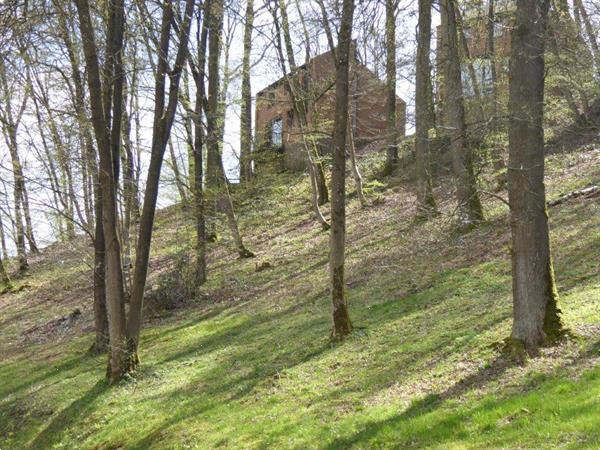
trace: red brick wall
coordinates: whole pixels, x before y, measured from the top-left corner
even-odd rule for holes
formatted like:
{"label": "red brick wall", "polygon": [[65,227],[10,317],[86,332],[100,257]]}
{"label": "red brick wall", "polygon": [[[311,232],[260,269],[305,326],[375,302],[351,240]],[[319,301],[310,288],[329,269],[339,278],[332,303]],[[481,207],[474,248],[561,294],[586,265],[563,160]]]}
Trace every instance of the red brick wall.
{"label": "red brick wall", "polygon": [[[386,123],[386,107],[385,84],[364,66],[355,61],[351,67],[351,92],[353,96],[350,107],[354,136],[358,143],[385,137]],[[309,76],[308,89],[310,96],[317,99],[314,103],[309,105],[308,118],[309,132],[314,132],[317,137],[327,140],[332,134],[335,109],[335,66],[331,53],[327,52],[312,59],[308,67]],[[268,139],[269,123],[280,116],[283,120],[283,142],[285,150],[300,147],[292,145],[301,141],[301,137],[298,120],[295,116],[285,81],[282,79],[257,94],[255,123],[256,139],[259,150]],[[397,98],[397,124],[400,138],[405,135],[406,105],[402,99]],[[305,76],[307,70],[303,70],[301,77]]]}

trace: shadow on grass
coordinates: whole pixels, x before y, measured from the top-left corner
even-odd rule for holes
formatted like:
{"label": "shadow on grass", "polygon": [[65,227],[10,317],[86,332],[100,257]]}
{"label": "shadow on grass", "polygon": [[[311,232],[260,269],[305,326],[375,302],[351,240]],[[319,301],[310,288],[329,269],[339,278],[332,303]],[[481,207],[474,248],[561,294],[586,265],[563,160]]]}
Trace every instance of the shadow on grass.
{"label": "shadow on grass", "polygon": [[[349,437],[342,437],[335,440],[326,447],[328,450],[349,448],[357,444],[365,444],[377,436],[385,429],[389,427],[400,428],[404,422],[429,414],[442,406],[445,401],[458,398],[470,391],[482,387],[499,378],[513,364],[501,357],[497,357],[491,364],[462,379],[440,394],[432,393],[412,402],[408,408],[400,414],[384,420],[369,423],[361,430]],[[462,432],[457,424],[463,420],[464,416],[456,414],[446,416],[447,418],[436,423],[432,423],[430,428],[443,427],[451,429],[457,425],[456,430],[459,434]],[[442,444],[437,439],[435,443]]]}
{"label": "shadow on grass", "polygon": [[82,396],[73,402],[59,413],[36,437],[30,445],[31,449],[53,448],[53,444],[57,442],[64,431],[68,429],[82,416],[91,410],[96,399],[110,388],[106,380],[100,380],[89,390]]}

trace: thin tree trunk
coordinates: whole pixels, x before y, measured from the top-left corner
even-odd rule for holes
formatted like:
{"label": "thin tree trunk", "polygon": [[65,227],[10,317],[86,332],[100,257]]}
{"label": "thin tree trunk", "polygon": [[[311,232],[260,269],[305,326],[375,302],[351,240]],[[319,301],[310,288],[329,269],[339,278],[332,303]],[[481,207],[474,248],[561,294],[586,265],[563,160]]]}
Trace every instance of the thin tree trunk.
{"label": "thin tree trunk", "polygon": [[494,171],[496,172],[496,177],[497,187],[499,190],[504,188],[506,184],[506,174],[505,172],[506,166],[501,146],[498,138],[496,137],[499,131],[498,102],[498,81],[497,77],[495,43],[494,30],[496,22],[495,5],[495,0],[488,0],[487,27],[487,56],[490,61],[492,87],[491,94],[491,104],[492,110],[490,120],[490,133],[493,137],[492,162]]}
{"label": "thin tree trunk", "polygon": [[349,149],[350,160],[350,164],[355,184],[356,193],[360,203],[363,208],[369,205],[363,191],[363,181],[357,162],[355,145],[351,122],[351,114],[349,110],[348,117],[348,121],[350,125],[346,126],[348,131],[347,141]]}
{"label": "thin tree trunk", "polygon": [[331,217],[330,252],[330,268],[333,324],[332,337],[336,339],[342,339],[350,333],[352,329],[345,293],[345,276],[344,272],[345,258],[345,243],[346,225],[345,202],[346,154],[346,145],[348,121],[349,79],[349,70],[354,0],[343,0],[343,6],[338,45],[336,56],[336,96],[334,126],[333,149]]}
{"label": "thin tree trunk", "polygon": [[17,253],[19,264],[19,271],[24,271],[28,268],[27,255],[25,244],[25,229],[23,221],[23,193],[25,186],[24,174],[19,156],[17,135],[18,129],[27,101],[27,95],[24,96],[21,106],[15,115],[12,108],[12,98],[11,89],[7,82],[6,73],[6,69],[4,59],[0,56],[0,88],[2,91],[2,97],[4,101],[4,111],[0,111],[0,116],[4,138],[10,154],[14,181],[13,191],[14,207],[14,219],[16,231],[15,242],[17,249]]}
{"label": "thin tree trunk", "polygon": [[2,216],[0,213],[0,247],[2,251],[2,257],[5,262],[8,261],[8,253],[6,240],[3,222],[2,221]]}
{"label": "thin tree trunk", "polygon": [[206,242],[207,242],[204,200],[204,145],[205,139],[202,121],[206,89],[204,81],[206,61],[206,53],[208,37],[208,20],[211,9],[210,0],[203,5],[204,16],[200,27],[200,15],[196,24],[197,58],[197,67],[193,73],[196,86],[194,132],[193,164],[190,168],[190,172],[193,176],[192,191],[194,199],[194,210],[196,234],[195,251],[195,279],[196,289],[207,281]]}
{"label": "thin tree trunk", "polygon": [[544,143],[543,120],[544,86],[544,43],[548,20],[549,0],[534,2],[526,0],[517,0],[516,26],[513,32],[510,68],[510,84],[509,105],[510,113],[508,187],[510,208],[512,240],[513,314],[512,341],[518,346],[523,346],[528,353],[535,354],[539,346],[560,336],[563,331],[551,258],[544,183]]}
{"label": "thin tree trunk", "polygon": [[457,29],[455,15],[455,0],[441,0],[441,8],[442,28],[445,32],[444,41],[444,86],[446,90],[446,108],[445,112],[448,125],[450,129],[452,160],[453,170],[455,179],[459,218],[459,228],[468,227],[483,220],[483,211],[477,190],[477,182],[474,174],[472,150],[467,143],[464,101],[461,77],[461,62],[458,50],[457,37]]}
{"label": "thin tree trunk", "polygon": [[180,200],[185,209],[188,201],[186,191],[186,187],[181,175],[177,161],[174,147],[171,139],[169,139],[168,143],[170,160],[175,182],[180,198]]}
{"label": "thin tree trunk", "polygon": [[[139,364],[138,349],[142,319],[143,299],[148,267],[150,248],[159,184],[161,168],[168,139],[177,107],[179,94],[179,84],[182,70],[188,56],[188,42],[194,5],[194,0],[186,0],[184,15],[179,31],[179,42],[173,69],[169,71],[168,62],[168,54],[171,25],[174,19],[173,5],[170,1],[164,5],[160,39],[159,60],[156,71],[154,120],[150,162],[146,185],[137,246],[135,266],[130,305],[129,319],[127,325],[128,350],[134,369]],[[168,100],[165,109],[165,79],[168,72],[170,77]]]}
{"label": "thin tree trunk", "polygon": [[105,245],[103,225],[102,198],[101,186],[96,181],[94,190],[95,204],[95,213],[96,219],[94,237],[94,270],[93,274],[94,280],[94,300],[93,304],[94,316],[95,339],[90,351],[94,353],[102,353],[107,351],[109,347],[109,329],[107,311],[105,273],[106,268],[105,257]]}
{"label": "thin tree trunk", "polygon": [[255,255],[244,246],[238,227],[222,162],[221,147],[223,132],[224,109],[220,104],[221,93],[219,64],[221,51],[223,22],[223,5],[222,0],[213,0],[212,9],[209,19],[209,32],[208,47],[209,51],[208,62],[207,145],[208,172],[209,188],[220,209],[226,214],[228,224],[238,251],[239,256],[243,258]]}
{"label": "thin tree trunk", "polygon": [[386,0],[386,94],[386,154],[385,173],[389,174],[393,172],[398,163],[398,143],[396,100],[396,35],[395,30],[396,26],[395,21],[395,0]]}
{"label": "thin tree trunk", "polygon": [[431,0],[419,0],[418,34],[417,41],[417,55],[415,105],[415,144],[417,187],[417,200],[418,216],[427,217],[435,211],[436,207],[433,195],[431,175],[429,161],[429,129],[433,127],[433,119],[430,115],[429,105],[431,92],[429,90],[431,74],[430,54],[431,36]]}
{"label": "thin tree trunk", "polygon": [[254,0],[247,0],[243,48],[242,79],[241,89],[240,136],[240,182],[242,183],[251,179],[253,175],[252,166],[252,107],[251,90],[250,67],[250,60],[252,45],[252,37],[254,17]]}
{"label": "thin tree trunk", "polygon": [[5,261],[8,261],[8,255],[7,251],[1,214],[0,215],[0,238],[1,244],[0,251],[1,249],[0,258],[0,286],[3,286],[3,290],[12,290],[12,285],[6,266]]}

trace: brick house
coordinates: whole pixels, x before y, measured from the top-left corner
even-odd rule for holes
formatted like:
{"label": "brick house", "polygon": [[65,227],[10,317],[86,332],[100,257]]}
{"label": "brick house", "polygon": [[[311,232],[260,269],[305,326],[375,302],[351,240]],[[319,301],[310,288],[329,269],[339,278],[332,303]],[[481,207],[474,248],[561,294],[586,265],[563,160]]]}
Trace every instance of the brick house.
{"label": "brick house", "polygon": [[[285,79],[281,78],[256,94],[255,129],[256,152],[252,155],[258,167],[263,162],[275,158],[280,160],[283,168],[290,170],[303,170],[306,166],[306,154],[302,142],[302,135]],[[363,148],[367,144],[384,140],[386,132],[386,106],[385,83],[354,57],[350,69],[350,124],[357,149]],[[333,127],[335,108],[335,64],[332,52],[326,52],[313,58],[306,64],[300,67],[296,75],[306,94],[308,114],[308,132],[315,140],[322,153],[329,153]],[[405,136],[406,105],[402,98],[396,97],[398,138]]]}

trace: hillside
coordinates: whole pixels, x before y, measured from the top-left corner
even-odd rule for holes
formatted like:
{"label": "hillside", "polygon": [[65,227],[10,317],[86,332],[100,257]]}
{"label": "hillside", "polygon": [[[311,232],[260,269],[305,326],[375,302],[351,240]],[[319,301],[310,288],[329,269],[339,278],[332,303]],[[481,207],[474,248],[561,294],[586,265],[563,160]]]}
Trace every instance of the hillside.
{"label": "hillside", "polygon": [[[84,448],[88,449],[205,448],[371,448],[376,447],[487,448],[593,448],[600,444],[600,199],[572,199],[549,209],[554,262],[565,322],[574,336],[559,347],[544,349],[541,356],[519,366],[504,358],[498,348],[511,331],[511,286],[507,206],[494,196],[485,197],[486,223],[465,236],[452,233],[451,179],[442,178],[434,190],[443,214],[429,222],[415,222],[412,170],[405,169],[383,183],[372,182],[379,156],[362,159],[370,198],[386,199],[365,210],[351,197],[348,209],[347,276],[350,313],[356,329],[348,340],[334,345],[329,339],[330,319],[327,262],[327,236],[312,219],[305,175],[278,174],[259,181],[247,191],[235,191],[241,230],[256,259],[238,260],[223,223],[220,242],[211,246],[209,280],[200,299],[190,300],[185,284],[188,252],[193,230],[188,214],[176,205],[158,213],[149,283],[147,318],[141,342],[142,370],[134,377],[111,388],[104,380],[106,357],[88,355],[92,337],[91,249],[84,240],[51,246],[32,262],[28,277],[15,281],[19,291],[0,297],[0,449]],[[600,184],[600,150],[593,144],[570,152],[558,152],[547,157],[547,188],[549,201],[590,184]]]}

